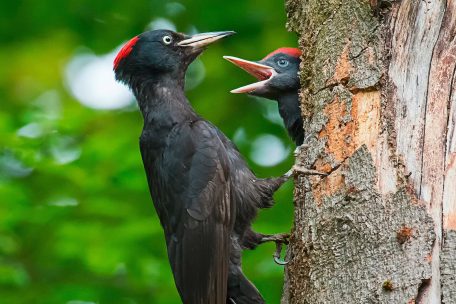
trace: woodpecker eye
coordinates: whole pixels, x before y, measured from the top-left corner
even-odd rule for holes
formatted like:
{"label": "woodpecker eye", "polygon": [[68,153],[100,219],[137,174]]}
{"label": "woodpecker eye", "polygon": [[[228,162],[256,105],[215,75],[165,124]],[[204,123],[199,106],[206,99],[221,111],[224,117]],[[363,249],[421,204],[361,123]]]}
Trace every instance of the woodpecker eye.
{"label": "woodpecker eye", "polygon": [[168,45],[172,43],[172,37],[167,35],[163,37],[163,42]]}
{"label": "woodpecker eye", "polygon": [[289,62],[289,61],[285,59],[281,59],[277,61],[278,66],[283,67],[284,67],[288,66]]}

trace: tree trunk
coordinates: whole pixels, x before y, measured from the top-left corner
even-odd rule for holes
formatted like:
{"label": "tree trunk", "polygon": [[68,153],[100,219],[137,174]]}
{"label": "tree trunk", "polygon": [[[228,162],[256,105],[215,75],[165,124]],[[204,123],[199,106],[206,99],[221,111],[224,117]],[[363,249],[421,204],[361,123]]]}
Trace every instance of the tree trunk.
{"label": "tree trunk", "polygon": [[327,178],[297,176],[295,195],[295,223],[288,252],[288,263],[282,303],[456,303],[456,36],[456,0],[410,0],[396,1],[374,0],[287,0],[288,28],[298,33],[300,46],[303,51],[301,71],[301,106],[309,148],[301,150],[296,162],[328,173]]}

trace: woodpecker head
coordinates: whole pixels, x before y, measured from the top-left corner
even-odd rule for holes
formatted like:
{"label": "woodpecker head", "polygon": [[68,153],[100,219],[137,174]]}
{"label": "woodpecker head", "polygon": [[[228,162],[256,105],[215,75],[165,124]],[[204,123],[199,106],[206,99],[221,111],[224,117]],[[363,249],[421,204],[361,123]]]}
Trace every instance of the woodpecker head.
{"label": "woodpecker head", "polygon": [[167,30],[155,30],[142,33],[128,41],[119,52],[114,61],[114,70],[116,79],[127,84],[131,85],[132,79],[144,79],[168,77],[176,78],[183,77],[188,66],[208,45],[224,37],[235,34],[231,31],[203,33],[191,36]]}
{"label": "woodpecker head", "polygon": [[298,75],[301,51],[296,48],[279,48],[258,62],[250,61],[235,57],[228,56],[224,56],[224,58],[241,68],[259,80],[258,82],[254,83],[232,90],[231,93],[247,93],[251,95],[263,97],[276,100],[283,94],[292,91],[296,91],[300,88],[300,83]]}

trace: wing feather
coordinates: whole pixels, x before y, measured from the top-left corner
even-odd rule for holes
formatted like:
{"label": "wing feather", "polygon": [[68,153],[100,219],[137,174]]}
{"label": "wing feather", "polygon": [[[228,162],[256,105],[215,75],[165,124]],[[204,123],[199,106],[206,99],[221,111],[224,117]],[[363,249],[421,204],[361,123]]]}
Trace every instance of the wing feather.
{"label": "wing feather", "polygon": [[[177,145],[185,151],[177,151],[173,154],[168,155],[168,162],[173,163],[184,160],[183,168],[188,168],[188,171],[172,172],[173,182],[186,185],[184,191],[174,193],[175,204],[181,204],[179,219],[172,228],[172,236],[167,238],[168,242],[168,252],[175,279],[176,284],[184,303],[225,304],[226,300],[228,269],[234,208],[232,203],[227,158],[222,144],[216,132],[211,125],[203,121],[198,121],[182,128],[170,143],[171,150],[176,150]],[[187,141],[186,146],[182,146],[183,137]]]}

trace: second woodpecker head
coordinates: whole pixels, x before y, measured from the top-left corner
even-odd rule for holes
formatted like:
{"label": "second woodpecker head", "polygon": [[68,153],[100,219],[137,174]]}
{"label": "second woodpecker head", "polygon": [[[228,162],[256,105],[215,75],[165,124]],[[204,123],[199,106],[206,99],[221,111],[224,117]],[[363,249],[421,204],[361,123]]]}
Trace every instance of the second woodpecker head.
{"label": "second woodpecker head", "polygon": [[128,41],[119,52],[114,61],[114,70],[116,79],[128,85],[132,86],[135,80],[140,81],[152,79],[156,80],[171,79],[183,79],[188,66],[208,45],[224,37],[234,34],[232,31],[203,33],[190,36],[184,34],[166,30],[153,30],[141,34]]}
{"label": "second woodpecker head", "polygon": [[247,72],[259,80],[258,82],[254,83],[232,90],[231,93],[247,93],[251,95],[262,97],[275,100],[279,99],[281,95],[298,91],[300,87],[300,83],[298,74],[300,62],[301,51],[296,48],[280,48],[271,53],[261,60],[256,62],[230,56],[224,56],[224,58]]}

